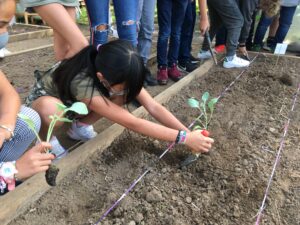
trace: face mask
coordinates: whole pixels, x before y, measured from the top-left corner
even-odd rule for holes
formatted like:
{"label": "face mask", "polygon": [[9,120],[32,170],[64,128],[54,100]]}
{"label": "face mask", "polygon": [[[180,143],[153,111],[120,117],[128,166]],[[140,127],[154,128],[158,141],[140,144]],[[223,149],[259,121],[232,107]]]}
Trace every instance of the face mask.
{"label": "face mask", "polygon": [[9,36],[8,32],[6,32],[1,34],[0,35],[0,49],[4,48],[8,42]]}
{"label": "face mask", "polygon": [[123,96],[127,94],[129,92],[127,90],[117,91],[116,91],[112,89],[109,91],[109,95],[110,97],[119,96]]}
{"label": "face mask", "polygon": [[127,89],[119,91],[114,90],[106,80],[102,80],[101,82],[104,86],[109,92],[109,97],[123,96],[127,94],[128,92],[128,90]]}

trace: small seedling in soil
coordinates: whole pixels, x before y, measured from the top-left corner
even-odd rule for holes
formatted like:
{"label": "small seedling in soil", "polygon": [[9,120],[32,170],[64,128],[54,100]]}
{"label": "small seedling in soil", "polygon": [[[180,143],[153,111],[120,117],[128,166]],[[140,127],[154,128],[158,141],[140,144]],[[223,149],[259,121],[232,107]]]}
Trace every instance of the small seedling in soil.
{"label": "small seedling in soil", "polygon": [[212,119],[215,106],[218,100],[218,98],[211,98],[209,101],[210,96],[208,92],[205,92],[202,96],[201,101],[200,103],[197,99],[193,98],[188,99],[188,104],[190,107],[199,109],[201,113],[200,116],[196,118],[196,122],[194,126],[193,125],[193,130],[203,130],[202,134],[205,136],[209,136],[208,127]]}
{"label": "small seedling in soil", "polygon": [[[218,100],[218,98],[211,98],[210,100],[210,96],[208,92],[205,92],[202,96],[201,101],[196,100],[198,99],[193,98],[189,98],[188,100],[188,104],[190,107],[199,109],[200,113],[200,116],[195,119],[195,122],[193,128],[192,126],[192,130],[202,130],[201,134],[204,136],[208,137],[210,134],[208,130],[209,125],[212,119],[215,106]],[[184,160],[181,164],[181,168],[182,167],[186,166],[197,160],[200,154],[198,152],[197,154],[191,155]]]}
{"label": "small seedling in soil", "polygon": [[[48,131],[47,133],[46,142],[49,142],[53,132],[55,125],[58,121],[63,122],[71,122],[73,121],[65,117],[66,113],[71,111],[81,115],[86,115],[89,113],[85,104],[81,102],[75,102],[69,107],[65,106],[64,104],[58,103],[57,104],[57,111],[61,112],[60,113],[60,114],[55,113],[54,115],[50,115],[49,117],[51,121],[49,125]],[[55,165],[51,164],[45,175],[47,183],[51,186],[56,186],[56,178],[58,174],[59,170]],[[24,121],[25,121],[29,128],[33,131],[37,138],[39,142],[43,142],[42,141],[35,129],[35,125],[33,121],[27,116],[23,114],[19,113],[18,116]],[[48,149],[44,150],[48,153],[51,153],[51,150]]]}

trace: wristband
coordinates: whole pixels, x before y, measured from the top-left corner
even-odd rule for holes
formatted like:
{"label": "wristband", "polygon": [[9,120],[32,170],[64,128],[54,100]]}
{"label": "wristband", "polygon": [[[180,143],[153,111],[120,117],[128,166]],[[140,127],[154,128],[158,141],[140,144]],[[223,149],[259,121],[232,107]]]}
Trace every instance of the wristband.
{"label": "wristband", "polygon": [[11,137],[6,141],[10,141],[14,136],[14,133],[12,129],[4,125],[0,125],[0,128],[7,130],[9,133],[10,131]]}
{"label": "wristband", "polygon": [[176,144],[185,144],[187,135],[187,132],[185,131],[179,131],[175,141]]}
{"label": "wristband", "polygon": [[239,44],[239,47],[246,47],[246,44]]}
{"label": "wristband", "polygon": [[5,191],[6,187],[10,191],[14,189],[15,187],[15,174],[18,173],[18,172],[15,165],[15,161],[11,162],[4,162],[0,164],[0,192],[2,193]]}

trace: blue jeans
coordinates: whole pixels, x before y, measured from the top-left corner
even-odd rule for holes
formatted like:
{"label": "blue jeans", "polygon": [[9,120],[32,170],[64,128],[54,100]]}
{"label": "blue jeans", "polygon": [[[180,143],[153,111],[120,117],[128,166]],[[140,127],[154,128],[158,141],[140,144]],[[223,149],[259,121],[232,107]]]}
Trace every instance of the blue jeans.
{"label": "blue jeans", "polygon": [[[279,25],[274,40],[270,45],[271,46],[268,47],[275,48],[277,43],[282,43],[284,40],[287,34],[292,23],[293,18],[296,8],[296,6],[291,7],[287,7],[281,6],[280,12]],[[254,40],[254,44],[260,45],[263,46],[263,40],[265,35],[268,28],[271,24],[274,18],[274,17],[270,18],[268,17],[264,14],[262,14],[262,15],[257,28]]]}
{"label": "blue jeans", "polygon": [[[85,0],[90,22],[91,30],[91,43],[96,46],[106,43],[108,41],[109,23],[109,0]],[[118,34],[120,39],[127,40],[131,42],[135,47],[137,44],[137,37],[136,26],[137,10],[138,4],[137,0],[113,0],[115,14],[116,18],[117,28]],[[105,27],[100,29],[100,28],[101,25]]]}
{"label": "blue jeans", "polygon": [[[181,28],[184,20],[186,8],[189,0],[158,0],[157,3],[158,21],[159,27],[159,31],[157,47],[157,59],[158,67],[163,66],[171,65],[177,62],[180,44]],[[168,43],[170,37],[169,48],[168,50]]]}
{"label": "blue jeans", "polygon": [[152,41],[152,36],[154,29],[154,19],[156,0],[139,0],[138,13],[137,11],[138,31],[138,46],[137,44],[139,54],[143,59],[144,64],[147,64],[151,51]]}
{"label": "blue jeans", "polygon": [[192,2],[189,0],[188,3],[186,10],[184,21],[182,27],[180,41],[180,46],[178,59],[179,63],[184,65],[186,62],[190,60],[191,53],[192,47],[192,43],[194,30],[196,17],[196,5],[195,1]]}

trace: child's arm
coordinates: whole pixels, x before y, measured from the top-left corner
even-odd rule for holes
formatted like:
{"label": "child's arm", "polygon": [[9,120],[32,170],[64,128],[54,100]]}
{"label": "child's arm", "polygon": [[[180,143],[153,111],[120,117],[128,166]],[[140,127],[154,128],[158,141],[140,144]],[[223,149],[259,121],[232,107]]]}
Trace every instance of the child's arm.
{"label": "child's arm", "polygon": [[[151,122],[144,119],[138,118],[128,112],[128,111],[106,99],[106,102],[102,96],[96,96],[92,98],[91,103],[88,98],[82,101],[87,103],[90,110],[101,116],[102,116],[127,128],[147,136],[162,140],[173,142],[175,141],[179,131],[179,127],[175,129]],[[214,139],[202,136],[201,131],[195,131],[193,132],[187,133],[186,144],[195,152],[206,152],[210,149]],[[181,128],[180,122],[175,125],[171,122],[174,126],[179,125]],[[186,129],[183,125],[182,130]],[[173,121],[173,119],[170,120]]]}
{"label": "child's arm", "polygon": [[154,118],[162,124],[170,128],[172,128],[178,130],[182,130],[189,131],[187,127],[186,127],[169,111],[163,106],[152,98],[152,97],[143,87],[140,93],[137,98],[137,99],[146,109]]}
{"label": "child's arm", "polygon": [[207,0],[198,0],[200,13],[200,31],[202,35],[204,35],[206,31],[207,30],[208,30],[210,25],[209,22],[207,12]]}
{"label": "child's arm", "polygon": [[10,139],[12,135],[12,131],[14,130],[18,113],[20,108],[20,99],[18,94],[9,82],[3,73],[0,70],[0,126],[0,149],[2,145],[4,140],[6,140]]}

